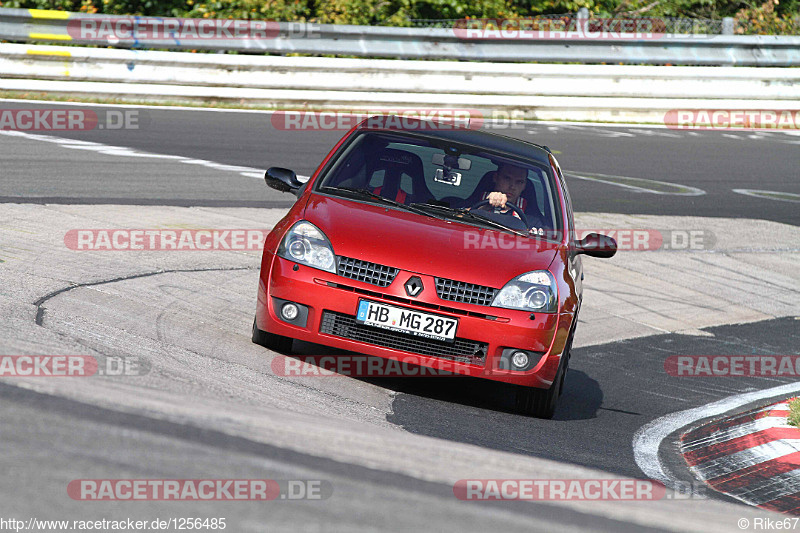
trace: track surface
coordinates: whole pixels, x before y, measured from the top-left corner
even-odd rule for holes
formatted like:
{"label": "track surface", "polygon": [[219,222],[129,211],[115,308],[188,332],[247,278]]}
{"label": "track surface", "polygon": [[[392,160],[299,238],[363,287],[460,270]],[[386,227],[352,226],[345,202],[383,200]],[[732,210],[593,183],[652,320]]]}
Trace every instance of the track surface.
{"label": "track surface", "polygon": [[[173,513],[176,507],[154,503],[145,508],[122,504],[91,511],[63,497],[63,484],[74,478],[296,478],[332,480],[338,493],[335,501],[290,503],[270,510],[268,523],[280,530],[304,525],[336,524],[334,530],[411,530],[433,526],[474,530],[497,526],[512,530],[642,530],[642,524],[551,505],[462,505],[452,499],[452,485],[307,454],[252,439],[232,437],[213,423],[197,431],[196,421],[179,424],[122,412],[90,395],[75,403],[0,383],[0,424],[20,431],[2,430],[4,481],[4,515],[35,516],[45,500],[60,517],[93,518],[112,515],[154,517],[154,513]],[[669,354],[797,354],[800,321],[789,317],[743,325],[710,328],[706,336],[660,335],[576,349],[560,408],[554,421],[531,420],[508,413],[510,396],[494,384],[467,379],[355,380],[317,384],[323,392],[289,387],[274,394],[291,407],[295,393],[300,411],[324,398],[328,415],[354,418],[413,435],[452,441],[456,455],[470,445],[523,457],[551,459],[630,477],[643,477],[633,458],[631,440],[637,429],[658,417],[733,395],[791,382],[792,378],[678,379],[666,375],[662,364]],[[266,363],[245,356],[260,353],[247,339],[258,264],[257,253],[243,262],[235,257],[220,264],[202,257],[194,267],[220,267],[218,272],[155,275],[142,286],[129,287],[124,280],[101,289],[78,288],[50,298],[39,318],[44,328],[43,343],[62,348],[65,341],[76,350],[142,352],[175,360],[166,373],[148,377],[150,387],[188,398],[194,389],[210,389],[224,402],[232,377],[213,377],[242,366],[262,374]],[[570,183],[578,211],[763,218],[798,225],[797,204],[735,194],[733,187],[797,193],[797,137],[782,134],[726,137],[716,132],[694,135],[663,130],[538,125],[512,134],[551,145],[567,171],[622,175],[677,183],[706,190],[703,196],[662,196],[579,179]],[[201,165],[161,164],[158,159],[125,155],[102,157],[27,138],[0,135],[0,154],[3,164],[0,194],[7,200],[80,204],[289,206],[287,198],[267,189],[262,180]],[[280,164],[308,174],[341,133],[294,133],[272,130],[268,115],[198,111],[149,110],[146,130],[51,134],[154,153],[257,168]],[[266,520],[264,512],[246,504],[217,504],[202,508],[201,516],[235,516],[237,530],[257,530]],[[38,334],[34,309],[7,322],[6,347],[36,346],[31,339]],[[191,338],[192,309],[202,310],[218,326]],[[662,456],[682,480],[691,480],[666,439]],[[126,258],[101,263],[96,279],[113,279]],[[209,302],[186,288],[224,287],[226,296]],[[259,388],[229,393],[239,406],[257,402]],[[65,287],[55,279],[45,287],[23,287],[24,294],[40,294]],[[109,306],[114,297],[129,302],[126,311]],[[0,247],[1,255],[12,265],[16,251]],[[171,265],[160,261],[148,266],[154,273]],[[721,530],[736,530],[735,521],[717,523]],[[2,107],[35,107],[31,104],[6,103]],[[271,209],[267,228],[280,212]],[[155,333],[147,333],[151,311]],[[239,291],[238,286],[253,287],[253,294]],[[131,321],[140,314],[146,327]],[[785,301],[798,300],[788,289]],[[21,488],[13,478],[29,480]],[[303,346],[309,354],[321,348]]]}
{"label": "track surface", "polygon": [[[663,369],[667,356],[712,354],[719,355],[763,355],[795,353],[800,342],[800,328],[793,317],[749,324],[706,329],[713,337],[662,335],[575,349],[561,404],[553,422],[494,412],[511,408],[510,397],[498,398],[495,386],[481,381],[465,383],[442,379],[436,384],[407,380],[380,384],[405,393],[395,400],[390,421],[411,432],[502,450],[580,464],[631,477],[641,476],[629,444],[635,431],[648,422],[666,414],[709,403],[736,394],[793,382],[796,378],[727,378],[711,377],[681,378],[668,375]],[[673,465],[678,472],[686,471],[677,460]],[[547,435],[541,439],[530,439],[530,435]],[[691,481],[691,475],[687,473],[681,480]]]}
{"label": "track surface", "polygon": [[[203,502],[202,506],[185,503],[180,516],[227,519],[228,531],[288,531],[309,530],[329,524],[331,531],[426,531],[435,523],[465,531],[481,527],[503,527],[515,531],[545,530],[627,532],[664,530],[591,516],[546,504],[520,505],[516,502],[484,502],[479,506],[467,506],[453,497],[452,486],[374,470],[303,454],[210,430],[200,430],[134,415],[127,415],[0,385],[0,424],[18,429],[3,444],[19,452],[0,483],[4,495],[14,494],[2,506],[5,517],[71,520],[128,519],[149,521],[176,516],[177,507],[171,502],[121,502],[113,504],[73,502],[64,498],[63,484],[78,475],[93,479],[294,479],[323,480],[335,487],[329,498],[321,501],[298,501],[268,505],[257,502]],[[63,443],[54,455],[54,441]]]}
{"label": "track surface", "polygon": [[[681,215],[765,219],[800,225],[800,210],[797,203],[757,198],[738,194],[733,189],[757,189],[800,195],[800,136],[767,132],[694,132],[652,128],[605,127],[542,124],[492,131],[547,145],[554,150],[565,172],[602,174],[654,180],[697,187],[707,193],[701,196],[654,195],[592,181],[571,181],[573,200],[578,211],[636,214]],[[139,129],[55,132],[51,135],[133,148],[151,153],[175,155],[261,169],[276,165],[288,168],[309,176],[344,131],[288,131],[275,128],[268,113],[259,113],[145,108],[136,110]],[[43,197],[60,202],[141,203],[175,205],[224,205],[231,206],[286,205],[286,197],[265,188],[261,182],[232,177],[215,181],[172,176],[154,183],[149,172],[133,173],[113,165],[93,168],[90,173],[77,161],[52,161],[44,154],[17,153],[4,155],[4,172],[7,176],[35,174],[38,180],[21,182],[11,179],[0,181],[0,197]],[[62,108],[53,104],[4,102],[2,109]],[[104,111],[104,107],[75,106],[71,108]]]}

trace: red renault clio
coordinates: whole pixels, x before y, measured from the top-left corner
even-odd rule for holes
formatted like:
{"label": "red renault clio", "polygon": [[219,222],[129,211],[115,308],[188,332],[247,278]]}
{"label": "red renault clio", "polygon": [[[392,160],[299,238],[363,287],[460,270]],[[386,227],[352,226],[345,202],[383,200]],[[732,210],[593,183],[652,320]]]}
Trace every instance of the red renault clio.
{"label": "red renault clio", "polygon": [[289,352],[295,339],[389,359],[405,360],[412,355],[420,365],[441,369],[443,360],[457,373],[515,384],[518,412],[545,418],[552,417],[562,388],[582,297],[582,254],[611,258],[617,250],[614,240],[594,233],[575,242],[572,206],[561,168],[547,147],[486,132],[442,123],[398,117],[372,117],[346,133],[307,182],[302,184],[292,170],[273,167],[264,176],[270,188],[297,194],[298,200],[267,237],[262,260],[252,341],[276,351]]}

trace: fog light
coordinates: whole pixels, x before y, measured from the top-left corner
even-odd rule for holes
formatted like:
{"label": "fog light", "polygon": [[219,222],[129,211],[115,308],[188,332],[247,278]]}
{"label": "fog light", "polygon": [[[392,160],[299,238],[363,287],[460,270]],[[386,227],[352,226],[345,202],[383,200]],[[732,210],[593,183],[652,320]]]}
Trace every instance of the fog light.
{"label": "fog light", "polygon": [[290,303],[285,303],[281,309],[281,313],[283,318],[288,321],[294,320],[298,316],[299,310],[296,304]]}
{"label": "fog light", "polygon": [[529,362],[529,357],[525,352],[519,351],[515,351],[512,356],[512,364],[517,368],[523,368],[527,366]]}

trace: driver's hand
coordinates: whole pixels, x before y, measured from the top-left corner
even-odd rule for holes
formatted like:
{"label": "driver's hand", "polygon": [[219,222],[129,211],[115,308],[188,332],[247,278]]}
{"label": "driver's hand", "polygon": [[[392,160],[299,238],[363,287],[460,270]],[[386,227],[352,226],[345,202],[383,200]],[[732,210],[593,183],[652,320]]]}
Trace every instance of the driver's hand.
{"label": "driver's hand", "polygon": [[487,199],[489,203],[492,207],[496,207],[505,208],[507,200],[506,194],[499,192],[492,192],[488,195]]}

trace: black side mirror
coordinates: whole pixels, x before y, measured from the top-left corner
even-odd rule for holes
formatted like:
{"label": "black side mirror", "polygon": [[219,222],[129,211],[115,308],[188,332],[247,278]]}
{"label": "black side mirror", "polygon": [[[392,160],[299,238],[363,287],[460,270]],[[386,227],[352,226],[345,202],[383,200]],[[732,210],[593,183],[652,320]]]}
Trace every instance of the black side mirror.
{"label": "black side mirror", "polygon": [[576,253],[601,258],[611,258],[617,253],[617,242],[611,237],[595,233],[589,233],[581,240],[576,242],[574,246]]}
{"label": "black side mirror", "polygon": [[265,181],[268,186],[281,192],[290,192],[294,193],[300,189],[304,184],[298,180],[295,172],[289,169],[278,167],[270,167],[265,174]]}

